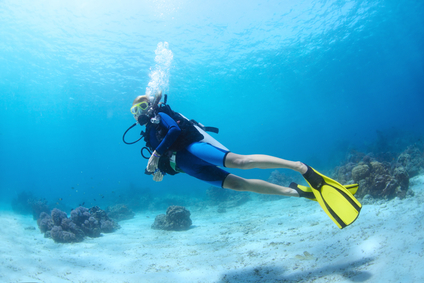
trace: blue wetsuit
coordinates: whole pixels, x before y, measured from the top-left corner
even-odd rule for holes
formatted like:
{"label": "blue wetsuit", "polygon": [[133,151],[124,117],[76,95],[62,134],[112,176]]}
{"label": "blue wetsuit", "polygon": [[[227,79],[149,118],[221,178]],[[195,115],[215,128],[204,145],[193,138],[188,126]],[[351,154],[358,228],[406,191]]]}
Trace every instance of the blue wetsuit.
{"label": "blue wetsuit", "polygon": [[[218,167],[219,166],[225,167],[225,158],[229,151],[218,148],[207,143],[199,142],[194,142],[181,150],[177,151],[176,158],[176,165],[183,171],[189,175],[215,186],[222,187],[225,179],[230,173]],[[181,134],[181,130],[176,122],[168,115],[164,113],[157,113],[160,117],[160,121],[158,129],[156,127],[152,127],[149,134],[149,141],[152,147],[161,155],[165,153]],[[165,134],[163,139],[159,140],[158,136],[163,136],[163,134],[158,134],[158,130],[163,131]]]}

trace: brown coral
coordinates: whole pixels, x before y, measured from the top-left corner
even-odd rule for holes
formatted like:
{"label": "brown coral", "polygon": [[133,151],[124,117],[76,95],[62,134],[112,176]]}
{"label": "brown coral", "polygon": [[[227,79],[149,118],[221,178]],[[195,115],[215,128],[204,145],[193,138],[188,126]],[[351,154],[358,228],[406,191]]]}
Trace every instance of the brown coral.
{"label": "brown coral", "polygon": [[359,182],[360,180],[364,179],[370,175],[370,167],[367,165],[363,164],[357,166],[352,169],[352,177],[355,182]]}

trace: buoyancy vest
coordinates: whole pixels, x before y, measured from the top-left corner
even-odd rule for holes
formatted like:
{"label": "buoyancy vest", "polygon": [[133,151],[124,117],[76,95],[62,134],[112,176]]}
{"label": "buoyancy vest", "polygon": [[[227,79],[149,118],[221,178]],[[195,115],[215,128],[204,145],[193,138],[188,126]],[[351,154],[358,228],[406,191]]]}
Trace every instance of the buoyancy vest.
{"label": "buoyancy vest", "polygon": [[[155,117],[159,113],[164,113],[171,117],[177,124],[181,131],[180,135],[168,149],[167,151],[163,153],[159,160],[158,167],[161,171],[170,175],[174,175],[183,172],[176,166],[175,159],[176,153],[194,142],[198,142],[204,139],[204,135],[194,126],[200,125],[196,121],[188,119],[179,113],[172,110],[170,106],[163,103],[158,106],[154,113]],[[164,139],[168,131],[169,130],[165,128],[158,123],[154,123],[150,121],[146,124],[146,130],[144,134],[144,140],[146,143],[146,147],[152,152],[154,149],[150,142],[150,133],[154,126],[156,130],[156,139],[160,142]],[[219,129],[208,127],[209,130],[214,129],[216,133]]]}
{"label": "buoyancy vest", "polygon": [[[176,152],[183,149],[192,143],[196,142],[201,141],[204,137],[197,129],[194,125],[194,122],[186,118],[179,113],[172,110],[170,106],[166,104],[162,104],[158,106],[155,114],[160,113],[164,113],[171,117],[177,124],[181,131],[180,135],[168,149],[168,151],[172,151]],[[150,143],[150,131],[152,130],[152,126],[156,128],[157,138],[160,143],[169,131],[159,124],[161,123],[156,124],[149,121],[146,125],[146,130],[144,135],[144,139],[148,148],[152,151],[154,150]]]}

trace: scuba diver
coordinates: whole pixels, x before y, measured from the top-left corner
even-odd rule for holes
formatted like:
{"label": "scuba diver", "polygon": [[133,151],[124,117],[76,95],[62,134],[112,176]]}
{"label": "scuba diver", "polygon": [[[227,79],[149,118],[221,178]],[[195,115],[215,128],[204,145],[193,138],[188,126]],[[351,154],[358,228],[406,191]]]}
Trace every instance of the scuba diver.
{"label": "scuba diver", "polygon": [[[160,103],[162,92],[158,92],[152,100],[146,95],[142,95],[135,98],[130,110],[137,122],[124,133],[123,139],[125,143],[132,144],[143,138],[147,145],[140,151],[148,161],[145,173],[153,175],[153,180],[157,182],[162,181],[165,174],[172,175],[182,172],[215,186],[238,191],[248,191],[263,194],[269,194],[296,197],[304,197],[318,202],[327,214],[339,228],[343,228],[355,221],[359,214],[361,205],[353,195],[358,188],[357,184],[344,186],[317,171],[311,167],[299,161],[291,161],[267,155],[258,154],[244,155],[233,153],[205,132],[212,131],[218,132],[216,128],[206,127],[196,121],[188,119],[181,114],[173,111],[166,103],[166,94],[165,101]],[[264,169],[272,169],[283,168],[293,170],[303,175],[310,187],[292,183],[287,187],[256,179],[246,179],[227,172],[222,168],[251,169],[255,168]],[[140,139],[131,143],[125,142],[125,134],[137,124],[147,127]],[[147,158],[142,151],[147,149],[152,154]]]}

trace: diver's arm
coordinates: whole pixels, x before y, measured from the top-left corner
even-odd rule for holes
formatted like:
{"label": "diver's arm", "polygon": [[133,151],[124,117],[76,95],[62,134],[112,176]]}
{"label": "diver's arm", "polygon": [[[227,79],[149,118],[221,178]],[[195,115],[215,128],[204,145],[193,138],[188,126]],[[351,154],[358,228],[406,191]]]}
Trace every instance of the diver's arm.
{"label": "diver's arm", "polygon": [[[159,159],[162,154],[172,145],[181,133],[181,130],[178,125],[169,115],[162,113],[157,113],[160,117],[160,121],[161,125],[168,129],[166,136],[164,138],[156,148],[156,149],[152,154],[148,162],[147,167],[147,172],[155,172],[158,167]],[[159,178],[161,182],[163,175],[162,178]]]}
{"label": "diver's arm", "polygon": [[176,122],[168,115],[164,113],[157,113],[160,117],[160,122],[164,127],[168,129],[168,131],[166,135],[159,145],[157,146],[156,150],[156,154],[162,155],[170,146],[174,143],[181,133],[181,130]]}
{"label": "diver's arm", "polygon": [[155,150],[152,154],[148,161],[147,167],[146,168],[148,172],[156,172],[157,167],[158,169],[159,158],[160,160],[160,156]]}

